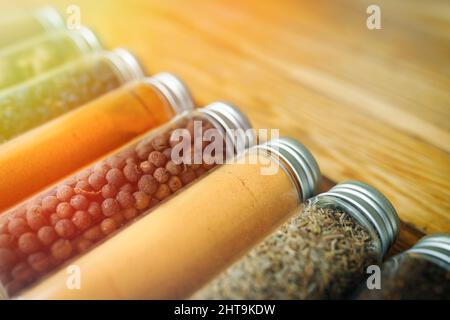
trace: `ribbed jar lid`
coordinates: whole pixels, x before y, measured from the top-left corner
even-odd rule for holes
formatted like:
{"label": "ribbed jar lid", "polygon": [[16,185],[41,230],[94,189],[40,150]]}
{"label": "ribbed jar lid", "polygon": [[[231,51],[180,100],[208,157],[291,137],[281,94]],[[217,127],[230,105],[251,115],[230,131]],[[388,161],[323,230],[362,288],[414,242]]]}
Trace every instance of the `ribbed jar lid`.
{"label": "ribbed jar lid", "polygon": [[321,180],[321,175],[319,167],[314,157],[306,147],[294,139],[286,137],[273,139],[263,144],[256,146],[258,149],[267,151],[271,154],[281,159],[283,164],[288,167],[288,171],[297,184],[300,200],[302,202],[314,196],[317,190]]}
{"label": "ribbed jar lid", "polygon": [[316,197],[317,199],[334,198],[337,204],[344,206],[347,210],[346,212],[353,216],[356,220],[369,230],[373,234],[377,235],[380,241],[382,255],[384,256],[394,242],[399,232],[399,220],[396,211],[388,199],[380,192],[371,186],[367,184],[357,181],[348,181],[338,184],[332,188],[327,192],[321,194]]}
{"label": "ribbed jar lid", "polygon": [[121,48],[117,48],[112,51],[105,54],[106,58],[111,61],[118,71],[121,77],[123,82],[128,82],[133,80],[140,79],[144,77],[144,71],[136,57],[132,53],[125,49]]}
{"label": "ribbed jar lid", "polygon": [[80,36],[84,41],[89,51],[98,51],[102,49],[102,46],[98,38],[92,30],[86,27],[83,26],[79,28],[69,32]]}
{"label": "ribbed jar lid", "polygon": [[159,90],[166,98],[171,105],[177,115],[178,114],[194,109],[194,102],[192,97],[188,88],[183,81],[173,74],[165,72],[160,73],[152,77],[145,78],[145,82],[153,86]]}
{"label": "ribbed jar lid", "polygon": [[410,252],[422,254],[430,257],[436,259],[445,264],[446,268],[449,269],[450,267],[450,234],[440,233],[426,236],[419,240],[413,247],[407,251]]}
{"label": "ribbed jar lid", "polygon": [[61,28],[63,28],[65,25],[64,21],[61,15],[57,9],[51,6],[45,6],[43,7],[38,9],[34,14],[34,15],[41,25],[47,30],[51,30]]}
{"label": "ribbed jar lid", "polygon": [[198,110],[200,112],[205,114],[221,125],[225,133],[231,140],[228,140],[227,143],[233,142],[234,146],[233,155],[245,150],[239,150],[236,148],[241,148],[246,149],[255,143],[255,138],[251,123],[245,114],[236,106],[226,102],[214,102]]}

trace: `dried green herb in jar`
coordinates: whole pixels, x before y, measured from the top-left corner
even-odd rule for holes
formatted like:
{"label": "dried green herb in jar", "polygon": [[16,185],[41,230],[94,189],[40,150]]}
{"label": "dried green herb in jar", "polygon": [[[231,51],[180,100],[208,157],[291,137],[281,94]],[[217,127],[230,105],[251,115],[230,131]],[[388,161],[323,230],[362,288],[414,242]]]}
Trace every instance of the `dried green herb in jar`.
{"label": "dried green herb in jar", "polygon": [[359,182],[347,182],[336,186],[328,192],[311,199],[298,215],[294,217],[247,255],[193,296],[196,299],[335,299],[347,297],[366,274],[366,267],[379,262],[395,238],[398,228],[398,221],[395,211],[386,198],[373,188]]}
{"label": "dried green herb in jar", "polygon": [[124,83],[143,77],[143,72],[136,59],[128,51],[119,48],[109,52],[100,52],[87,55],[73,62],[64,65],[15,86],[0,91],[0,144],[20,134],[74,109],[118,87]]}
{"label": "dried green herb in jar", "polygon": [[5,47],[0,50],[0,89],[8,88],[55,68],[68,62],[73,61],[87,54],[100,50],[101,46],[98,40],[92,31],[84,27],[79,29],[71,31],[65,29],[52,31]]}
{"label": "dried green herb in jar", "polygon": [[450,299],[450,234],[435,234],[423,238],[414,246],[410,249],[386,261],[383,265],[380,280],[381,289],[368,289],[364,283],[358,292],[354,297],[358,299],[387,299],[391,300],[410,299]]}

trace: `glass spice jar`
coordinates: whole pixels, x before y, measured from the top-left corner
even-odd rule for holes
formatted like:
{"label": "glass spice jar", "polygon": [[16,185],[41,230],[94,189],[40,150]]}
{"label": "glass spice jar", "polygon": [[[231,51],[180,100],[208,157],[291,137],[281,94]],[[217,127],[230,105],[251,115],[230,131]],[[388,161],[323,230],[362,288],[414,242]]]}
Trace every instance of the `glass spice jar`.
{"label": "glass spice jar", "polygon": [[[23,294],[20,298],[31,299],[179,299],[187,297],[293,214],[301,202],[313,195],[320,179],[320,173],[316,162],[307,149],[293,139],[281,138],[254,147],[215,169],[169,201],[163,204],[96,248],[72,262],[81,272],[80,290],[70,290],[65,285],[67,274],[64,268]],[[134,266],[130,270],[130,261]]]}
{"label": "glass spice jar", "polygon": [[38,191],[56,182],[62,178],[92,162],[149,130],[169,121],[176,115],[193,108],[193,101],[187,87],[176,77],[168,73],[161,73],[152,77],[134,81],[96,99],[89,103],[43,125],[0,145],[0,194],[5,196],[0,196],[0,212],[8,208]]}
{"label": "glass spice jar", "polygon": [[0,144],[18,135],[76,108],[97,97],[120,86],[125,83],[137,79],[142,78],[144,74],[136,58],[129,52],[123,49],[116,49],[111,52],[94,53],[83,57],[73,62],[67,63],[48,72],[12,87],[0,91]]}
{"label": "glass spice jar", "polygon": [[346,297],[365,275],[367,266],[379,263],[393,242],[398,231],[398,220],[395,210],[386,198],[374,188],[359,182],[349,181],[337,185],[330,190],[309,200],[302,210],[240,260],[208,284],[193,296],[194,299],[337,299]]}
{"label": "glass spice jar", "polygon": [[94,53],[40,75],[11,88],[0,91],[0,143],[10,139],[17,135],[37,126],[73,109],[101,95],[118,87],[122,84],[145,76],[139,64],[132,54],[123,49],[117,49],[111,52]]}
{"label": "glass spice jar", "polygon": [[[246,117],[235,108],[223,103],[216,103],[206,107],[185,113],[175,118],[169,123],[160,127],[113,153],[94,165],[80,171],[65,181],[44,192],[32,197],[24,203],[0,216],[0,236],[4,244],[0,252],[1,285],[7,295],[13,295],[41,278],[65,262],[86,252],[94,245],[126,226],[162,201],[166,200],[215,167],[216,162],[192,159],[197,155],[191,151],[199,144],[200,151],[207,149],[211,142],[195,140],[193,134],[189,135],[189,140],[178,141],[176,135],[179,131],[192,132],[196,130],[207,130],[213,128],[219,133],[221,141],[214,141],[221,144],[226,143],[225,129],[251,129]],[[187,142],[189,147],[183,154],[182,163],[172,160],[172,150]],[[250,135],[244,142],[250,143],[254,139]]]}
{"label": "glass spice jar", "polygon": [[12,86],[43,73],[63,64],[77,59],[84,55],[101,49],[101,46],[97,38],[92,31],[87,28],[83,27],[79,29],[71,31],[64,29],[51,32],[35,37],[31,38],[10,46],[5,47],[0,50],[0,90]]}
{"label": "glass spice jar", "polygon": [[0,15],[0,48],[28,38],[56,29],[61,29],[65,27],[64,21],[59,12],[54,7],[46,6],[33,11],[29,10],[25,11],[5,12]]}
{"label": "glass spice jar", "polygon": [[385,300],[418,299],[450,299],[450,234],[433,234],[423,238],[410,249],[387,260],[381,267],[380,289],[368,289],[366,284],[362,285],[355,296],[356,299],[381,299]]}

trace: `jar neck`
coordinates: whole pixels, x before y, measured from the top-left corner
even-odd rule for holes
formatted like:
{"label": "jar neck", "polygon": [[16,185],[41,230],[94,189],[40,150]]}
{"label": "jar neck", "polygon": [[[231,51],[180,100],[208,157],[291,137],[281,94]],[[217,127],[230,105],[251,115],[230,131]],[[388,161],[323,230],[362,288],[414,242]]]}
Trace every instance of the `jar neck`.
{"label": "jar neck", "polygon": [[434,235],[425,236],[420,240],[411,248],[405,252],[418,255],[444,268],[448,271],[450,271],[450,234],[432,234]]}
{"label": "jar neck", "polygon": [[312,197],[316,192],[321,180],[321,174],[316,160],[306,147],[294,140],[289,138],[277,138],[255,147],[258,151],[262,151],[268,154],[277,161],[288,174],[296,186],[300,202],[303,202]]}
{"label": "jar neck", "polygon": [[133,54],[126,50],[121,48],[118,48],[112,51],[104,53],[104,56],[112,66],[114,70],[120,79],[121,83],[124,83],[140,79],[144,77],[144,73],[142,68],[138,60]]}
{"label": "jar neck", "polygon": [[188,88],[179,78],[174,75],[169,73],[164,72],[156,75],[152,77],[144,78],[144,82],[148,85],[150,85],[158,90],[158,92],[162,94],[173,110],[176,114],[180,114],[184,112],[193,110],[194,106],[193,100]]}
{"label": "jar neck", "polygon": [[240,154],[253,145],[256,139],[251,124],[245,114],[235,106],[224,102],[215,102],[197,110],[206,117],[213,123],[214,127],[220,131],[226,145],[227,158]]}
{"label": "jar neck", "polygon": [[69,33],[68,34],[74,41],[78,47],[82,52],[94,52],[98,51],[102,49],[102,47],[97,37],[93,31],[88,28],[84,27],[79,27],[81,28],[71,31],[65,31]]}
{"label": "jar neck", "polygon": [[[248,150],[248,154],[252,154],[256,156],[256,161],[259,161],[260,165],[263,166],[267,164],[267,170],[269,170],[269,165],[276,164],[276,170],[270,170],[276,173],[281,169],[288,177],[296,193],[299,204],[305,201],[304,199],[303,192],[298,176],[294,171],[292,166],[284,159],[276,154],[265,148],[261,148],[257,145]],[[261,157],[265,158],[263,161]],[[260,174],[265,174],[263,172]],[[270,175],[270,173],[266,174]]]}
{"label": "jar neck", "polygon": [[447,271],[448,272],[450,272],[450,265],[443,260],[441,258],[423,251],[408,250],[401,254],[407,255],[409,257],[417,259],[425,260],[430,263],[435,265]]}

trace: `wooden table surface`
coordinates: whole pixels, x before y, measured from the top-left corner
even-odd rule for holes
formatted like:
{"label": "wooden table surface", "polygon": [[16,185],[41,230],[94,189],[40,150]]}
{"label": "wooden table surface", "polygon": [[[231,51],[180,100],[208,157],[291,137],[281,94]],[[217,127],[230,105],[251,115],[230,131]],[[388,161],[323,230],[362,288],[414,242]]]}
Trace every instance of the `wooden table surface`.
{"label": "wooden table surface", "polygon": [[[381,9],[382,30],[368,30],[366,9],[373,1],[358,0],[298,1],[233,0],[229,1],[196,0],[186,1],[105,1],[70,0],[55,2],[62,11],[70,4],[78,4],[81,10],[81,22],[92,27],[110,48],[122,46],[136,52],[150,74],[165,70],[174,72],[187,82],[200,106],[215,100],[228,100],[239,106],[258,128],[279,128],[282,134],[297,138],[314,153],[326,178],[323,190],[336,182],[350,179],[358,179],[374,185],[392,201],[403,221],[401,235],[396,250],[407,248],[425,233],[450,232],[450,98],[450,1],[394,0],[376,0]],[[41,4],[45,1],[25,1],[14,5]]]}

